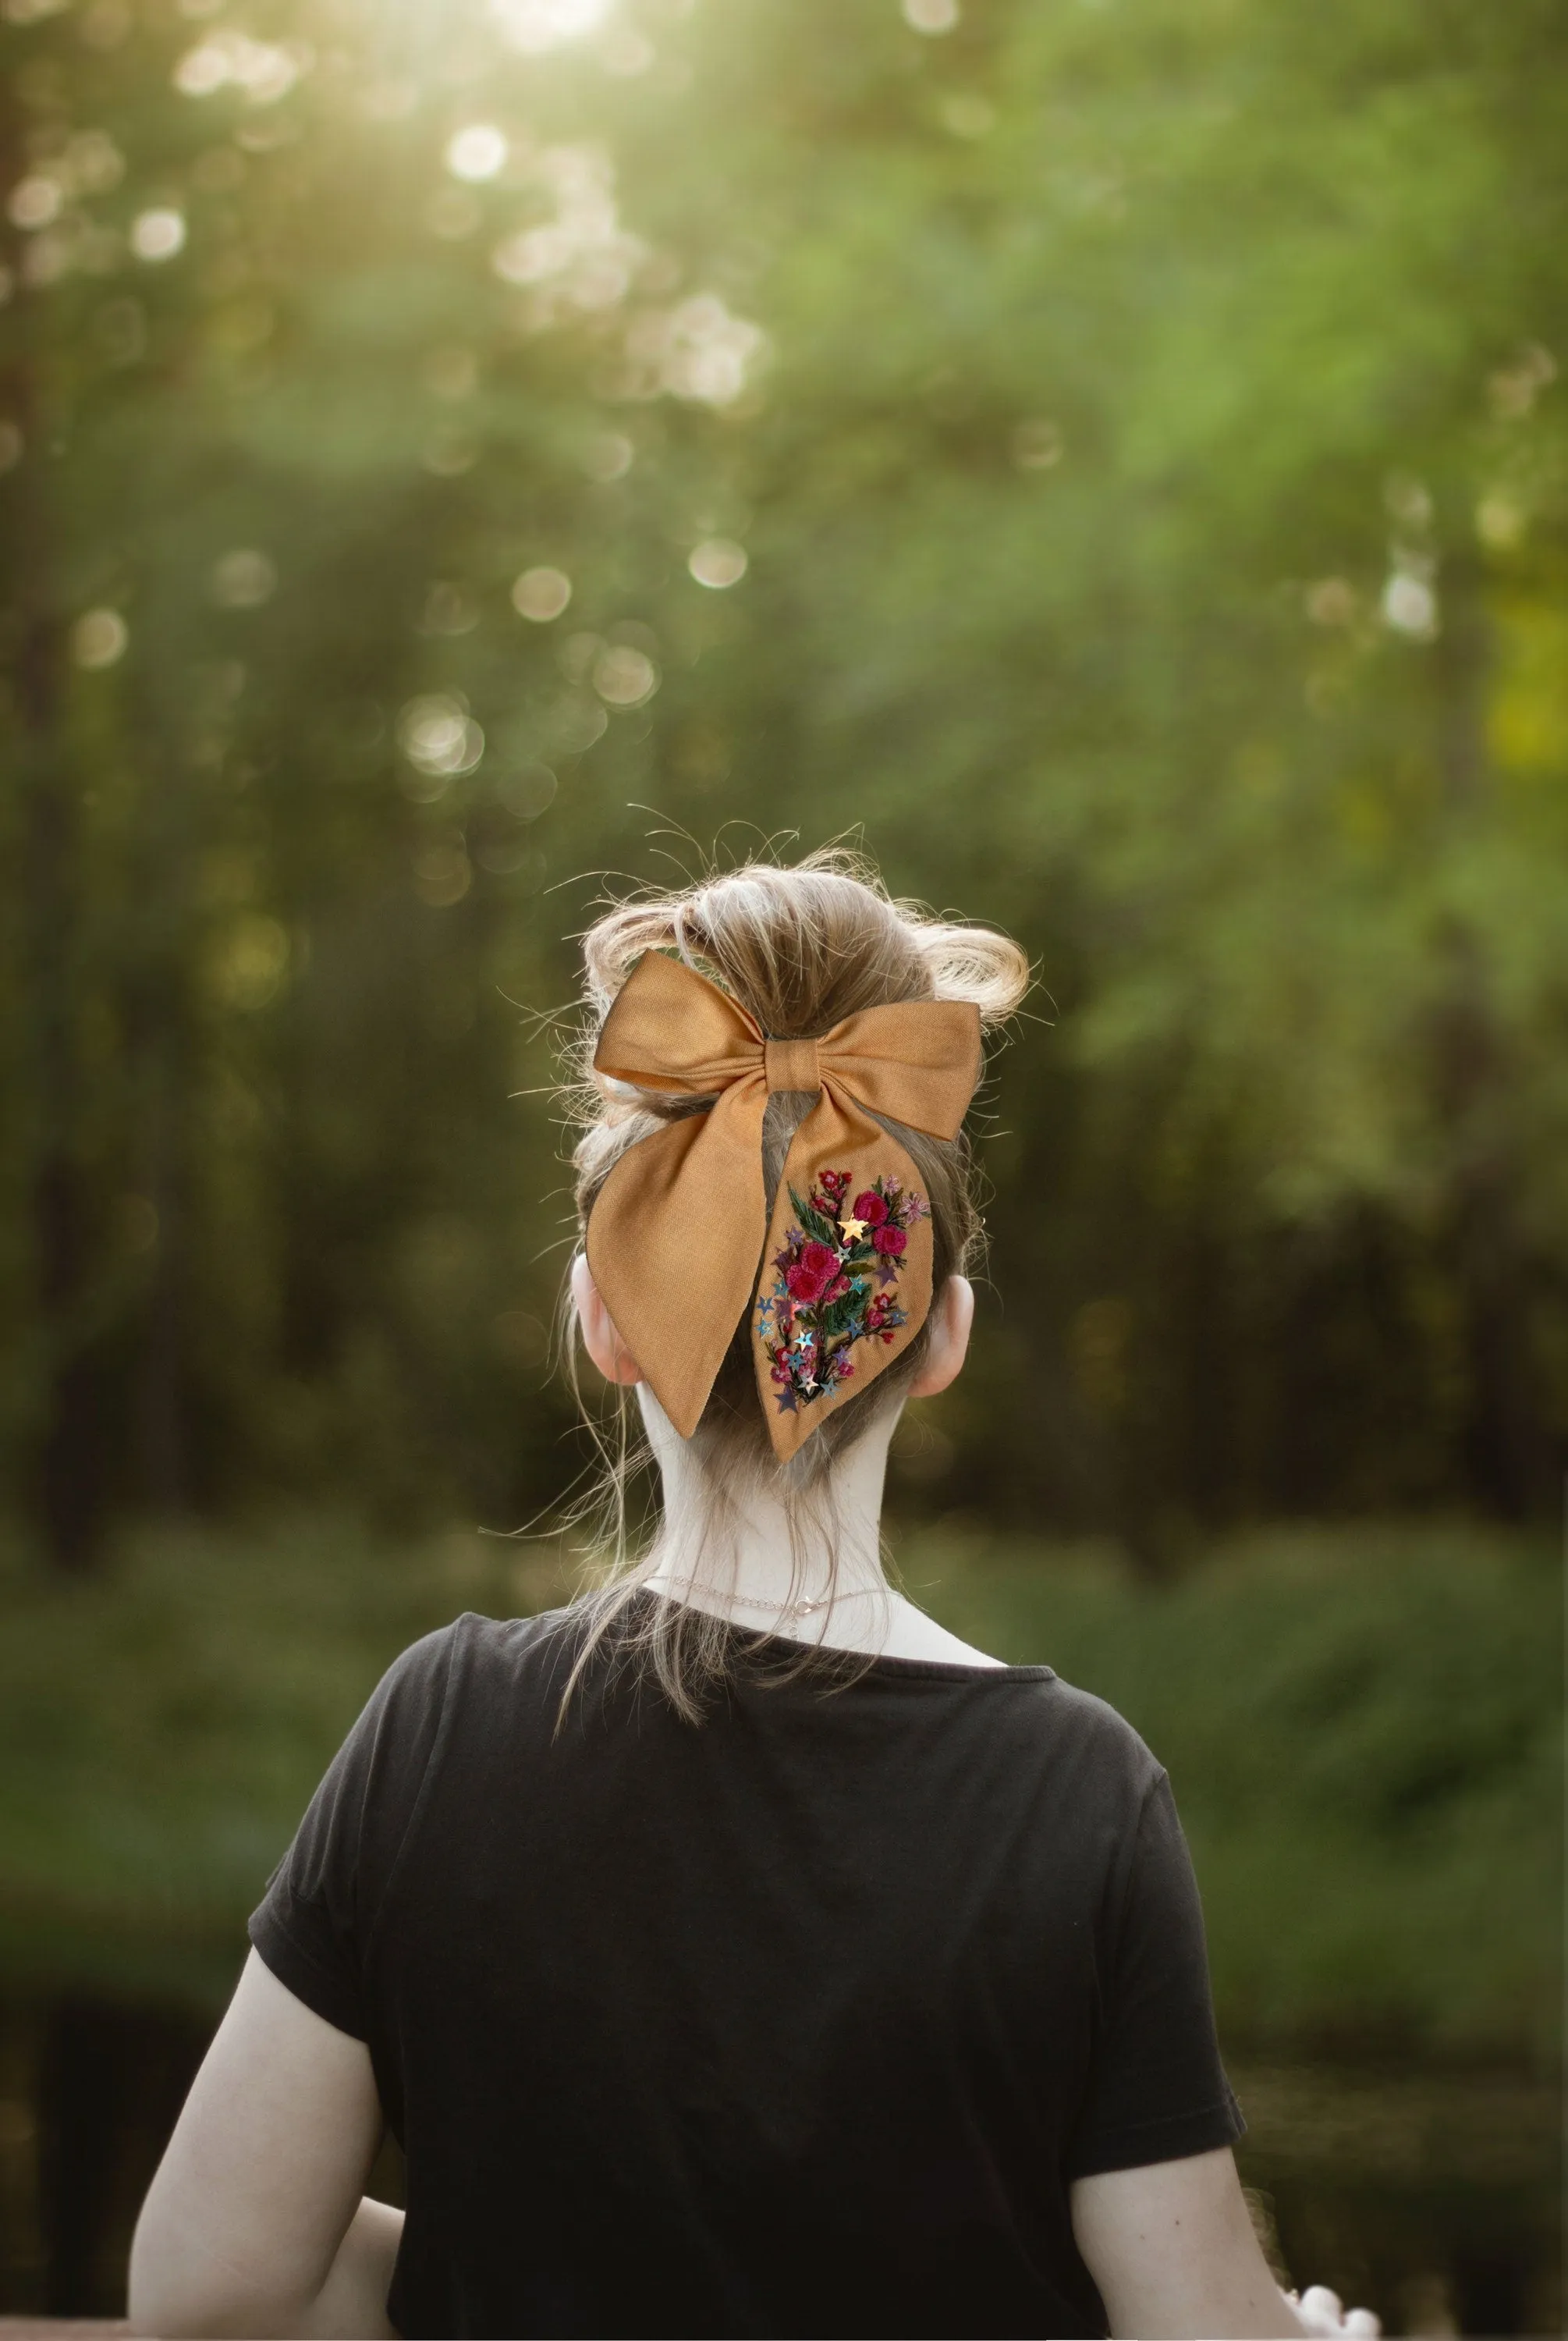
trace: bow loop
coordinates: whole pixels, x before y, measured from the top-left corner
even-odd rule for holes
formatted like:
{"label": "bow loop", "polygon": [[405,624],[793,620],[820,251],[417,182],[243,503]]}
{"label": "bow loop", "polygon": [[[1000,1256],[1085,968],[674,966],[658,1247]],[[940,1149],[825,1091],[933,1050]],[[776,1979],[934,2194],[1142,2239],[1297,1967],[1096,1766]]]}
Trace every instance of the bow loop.
{"label": "bow loop", "polygon": [[[586,1238],[590,1266],[620,1331],[677,1431],[692,1436],[741,1318],[750,1316],[753,1356],[775,1453],[786,1459],[837,1406],[877,1377],[918,1334],[931,1302],[931,1212],[908,1151],[881,1126],[884,1119],[949,1141],[958,1132],[980,1070],[979,1013],[969,1002],[901,1001],[855,1013],[816,1040],[768,1040],[743,1007],[684,964],[651,951],[638,962],[609,1011],[593,1061],[601,1077],[663,1093],[712,1098],[708,1111],[681,1117],[630,1146],[610,1170],[591,1209]],[[783,1091],[815,1093],[815,1103],[794,1134],[770,1217],[760,1158],[767,1096]]]}

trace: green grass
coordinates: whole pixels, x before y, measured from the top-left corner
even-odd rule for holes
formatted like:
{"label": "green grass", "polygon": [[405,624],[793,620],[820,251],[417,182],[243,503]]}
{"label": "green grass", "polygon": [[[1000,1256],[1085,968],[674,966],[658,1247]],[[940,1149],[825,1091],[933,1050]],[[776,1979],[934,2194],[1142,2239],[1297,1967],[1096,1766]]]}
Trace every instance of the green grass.
{"label": "green grass", "polygon": [[[1355,2050],[1549,2061],[1558,2006],[1562,1690],[1561,1572],[1549,1550],[1479,1529],[1363,1528],[1272,1533],[1230,1548],[1170,1588],[1149,1589],[1107,1551],[987,1542],[953,1530],[904,1537],[898,1551],[908,1588],[958,1633],[1009,1659],[1045,1659],[1126,1713],[1171,1771],[1204,1890],[1222,2028],[1228,2046],[1273,2052]],[[549,1554],[461,1534],[402,1548],[376,1545],[341,1522],[315,1519],[253,1531],[161,1533],[130,1543],[104,1578],[79,1585],[46,1579],[15,1555],[0,1575],[0,1975],[212,1997],[227,1988],[243,1948],[243,1923],[341,1736],[385,1664],[412,1639],[467,1607],[506,1615],[561,1598]]]}

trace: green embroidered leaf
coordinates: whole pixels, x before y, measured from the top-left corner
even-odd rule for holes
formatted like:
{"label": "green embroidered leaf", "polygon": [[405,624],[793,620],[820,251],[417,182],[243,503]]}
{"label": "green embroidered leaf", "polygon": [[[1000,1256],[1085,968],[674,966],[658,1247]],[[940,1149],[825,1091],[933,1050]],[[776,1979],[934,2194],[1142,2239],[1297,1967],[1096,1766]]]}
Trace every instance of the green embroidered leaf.
{"label": "green embroidered leaf", "polygon": [[815,1240],[837,1246],[838,1231],[835,1223],[815,1209],[791,1188],[789,1191],[791,1203],[807,1235]]}
{"label": "green embroidered leaf", "polygon": [[830,1341],[847,1333],[864,1306],[864,1295],[852,1288],[850,1292],[823,1308],[820,1312],[820,1325],[824,1341]]}

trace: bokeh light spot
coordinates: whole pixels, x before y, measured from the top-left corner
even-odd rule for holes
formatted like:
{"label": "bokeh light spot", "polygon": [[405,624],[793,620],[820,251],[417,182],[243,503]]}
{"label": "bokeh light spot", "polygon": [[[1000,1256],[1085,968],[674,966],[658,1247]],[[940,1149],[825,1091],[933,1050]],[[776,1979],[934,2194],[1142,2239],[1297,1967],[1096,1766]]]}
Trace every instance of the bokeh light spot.
{"label": "bokeh light spot", "polygon": [[492,124],[472,124],[461,128],[449,141],[445,153],[446,168],[452,175],[466,182],[481,182],[494,177],[506,163],[510,144],[505,133]]}
{"label": "bokeh light spot", "polygon": [[8,215],[14,224],[25,231],[35,231],[50,224],[59,216],[64,203],[65,190],[58,179],[44,174],[35,174],[24,178],[13,188],[6,205]]}
{"label": "bokeh light spot", "polygon": [[434,908],[451,907],[466,896],[472,883],[472,869],[461,834],[449,832],[422,843],[413,855],[414,885],[422,900]]}
{"label": "bokeh light spot", "polygon": [[520,822],[531,822],[538,818],[553,802],[560,789],[557,775],[547,764],[534,762],[526,765],[502,778],[497,787],[498,801]]}
{"label": "bokeh light spot", "polygon": [[213,967],[214,988],[224,1004],[243,1013],[254,1013],[275,998],[288,972],[291,951],[287,931],[278,921],[261,913],[243,916],[221,940]]}
{"label": "bokeh light spot", "polygon": [[1404,571],[1396,571],[1388,580],[1383,594],[1382,608],[1384,620],[1391,629],[1417,640],[1433,640],[1438,632],[1438,606],[1434,590],[1424,579]]}
{"label": "bokeh light spot", "polygon": [[627,334],[626,350],[630,370],[627,394],[645,396],[666,391],[684,400],[720,406],[731,404],[747,387],[749,370],[765,348],[765,337],[758,324],[732,314],[719,295],[701,292],[666,310],[648,309],[634,320]]}
{"label": "bokeh light spot", "polygon": [[1315,582],[1306,589],[1305,604],[1308,618],[1315,624],[1325,627],[1349,626],[1356,615],[1357,601],[1354,588],[1344,578],[1330,576]]}
{"label": "bokeh light spot", "polygon": [[175,256],[183,248],[186,240],[186,225],[183,214],[169,207],[154,207],[140,213],[133,222],[129,239],[132,251],[138,259],[150,264],[163,263]]}
{"label": "bokeh light spot", "polygon": [[723,589],[735,585],[747,573],[748,555],[740,543],[723,538],[711,538],[699,543],[690,554],[688,565],[690,573],[700,583],[711,589]]}
{"label": "bokeh light spot", "polygon": [[404,781],[405,792],[422,802],[433,802],[455,777],[473,770],[482,759],[485,744],[484,732],[455,694],[422,694],[407,702],[401,711],[396,724],[399,744],[418,778]]}
{"label": "bokeh light spot", "polygon": [[960,18],[959,0],[902,0],[902,11],[906,23],[915,31],[928,37],[948,34],[955,29]]}
{"label": "bokeh light spot", "polygon": [[221,607],[239,609],[257,607],[270,599],[278,580],[275,566],[267,554],[254,548],[238,548],[223,555],[214,564],[211,588],[213,600]]}
{"label": "bokeh light spot", "polygon": [[470,633],[479,623],[479,610],[473,596],[461,583],[449,580],[433,580],[428,587],[418,623],[420,632],[428,635],[456,636]]}
{"label": "bokeh light spot", "polygon": [[1476,509],[1476,527],[1483,543],[1494,551],[1510,551],[1521,543],[1526,533],[1527,514],[1522,503],[1506,491],[1494,491],[1483,497]]}
{"label": "bokeh light spot", "polygon": [[645,652],[626,643],[608,645],[596,661],[592,672],[593,684],[600,698],[618,710],[634,708],[646,702],[658,690],[660,678],[658,667]]}
{"label": "bokeh light spot", "polygon": [[76,664],[87,670],[102,670],[117,662],[128,645],[128,629],[123,616],[114,608],[101,607],[89,610],[78,620],[72,633],[72,652]]}
{"label": "bokeh light spot", "polygon": [[278,45],[256,40],[232,27],[213,30],[179,59],[174,73],[174,86],[184,95],[201,100],[230,86],[241,90],[251,105],[263,106],[276,103],[289,94],[313,62],[313,53],[301,44]]}
{"label": "bokeh light spot", "polygon": [[523,572],[511,587],[511,600],[520,615],[535,623],[547,623],[561,616],[571,603],[572,589],[569,577],[561,570],[549,566],[537,566]]}

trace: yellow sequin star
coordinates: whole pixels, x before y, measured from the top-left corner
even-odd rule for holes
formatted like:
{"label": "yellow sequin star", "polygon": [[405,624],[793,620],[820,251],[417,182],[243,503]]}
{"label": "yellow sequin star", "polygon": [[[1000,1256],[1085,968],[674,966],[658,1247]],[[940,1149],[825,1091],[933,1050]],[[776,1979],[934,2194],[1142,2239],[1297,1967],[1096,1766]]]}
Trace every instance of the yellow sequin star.
{"label": "yellow sequin star", "polygon": [[861,1220],[851,1216],[840,1220],[839,1225],[846,1241],[852,1244],[859,1239],[867,1223]]}

